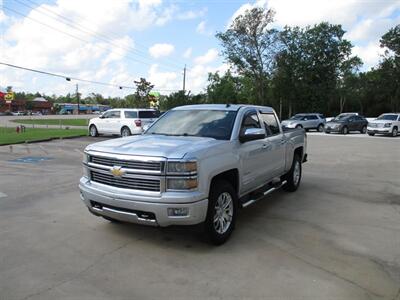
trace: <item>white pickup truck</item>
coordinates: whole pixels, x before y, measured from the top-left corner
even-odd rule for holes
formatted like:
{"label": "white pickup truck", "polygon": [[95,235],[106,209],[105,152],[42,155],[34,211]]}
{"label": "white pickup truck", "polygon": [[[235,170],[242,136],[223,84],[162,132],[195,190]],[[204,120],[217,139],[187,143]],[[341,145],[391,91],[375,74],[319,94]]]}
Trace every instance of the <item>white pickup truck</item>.
{"label": "white pickup truck", "polygon": [[302,163],[306,161],[306,135],[304,129],[291,129],[283,131],[274,110],[269,107],[245,105],[196,105],[177,107],[167,112],[159,119],[142,135],[99,142],[88,146],[84,152],[83,165],[84,173],[79,185],[81,198],[91,213],[112,221],[123,221],[155,226],[184,225],[204,224],[205,231],[213,243],[220,244],[228,239],[234,228],[238,210],[264,198],[265,195],[281,187],[288,191],[295,191],[299,186],[302,174]]}

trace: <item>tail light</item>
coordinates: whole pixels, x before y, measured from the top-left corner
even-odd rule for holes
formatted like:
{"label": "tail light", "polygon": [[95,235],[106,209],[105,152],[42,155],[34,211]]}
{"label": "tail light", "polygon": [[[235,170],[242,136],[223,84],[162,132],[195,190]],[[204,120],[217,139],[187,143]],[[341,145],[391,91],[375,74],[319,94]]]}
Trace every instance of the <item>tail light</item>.
{"label": "tail light", "polygon": [[142,123],[141,120],[136,120],[134,121],[136,126],[139,127],[141,127]]}

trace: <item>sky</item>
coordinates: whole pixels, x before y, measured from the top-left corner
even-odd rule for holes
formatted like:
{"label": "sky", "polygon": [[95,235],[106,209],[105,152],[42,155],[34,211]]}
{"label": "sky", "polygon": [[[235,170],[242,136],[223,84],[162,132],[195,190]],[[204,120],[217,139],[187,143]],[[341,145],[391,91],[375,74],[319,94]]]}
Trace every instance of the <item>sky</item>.
{"label": "sky", "polygon": [[[400,23],[400,0],[264,0],[248,1],[230,0],[74,0],[0,0],[0,61],[20,66],[88,80],[97,81],[123,86],[134,87],[134,81],[143,77],[155,85],[154,89],[164,94],[182,89],[184,68],[186,64],[186,90],[197,93],[205,90],[209,72],[225,72],[229,67],[220,54],[222,48],[215,36],[216,32],[226,30],[235,17],[246,10],[255,7],[273,8],[276,12],[274,27],[312,25],[324,21],[343,25],[345,36],[354,45],[353,52],[364,61],[363,70],[368,70],[379,62],[384,50],[379,47],[379,38],[392,27]],[[46,95],[74,93],[77,83],[82,94],[101,93],[106,96],[122,97],[133,93],[133,89],[99,85],[53,77],[10,68],[0,65],[0,87],[13,86],[14,91],[38,92]]]}

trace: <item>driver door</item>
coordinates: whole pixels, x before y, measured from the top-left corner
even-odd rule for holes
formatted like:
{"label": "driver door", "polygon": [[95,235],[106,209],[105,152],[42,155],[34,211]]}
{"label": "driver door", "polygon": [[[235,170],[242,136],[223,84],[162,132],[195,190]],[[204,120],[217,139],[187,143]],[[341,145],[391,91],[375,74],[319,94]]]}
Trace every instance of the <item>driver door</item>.
{"label": "driver door", "polygon": [[[258,187],[264,183],[264,168],[266,167],[259,163],[263,161],[263,158],[266,145],[264,139],[259,139],[255,140],[249,141],[239,144],[239,154],[242,171],[241,181],[242,191],[247,192],[252,190]],[[257,113],[254,109],[244,114],[242,121],[239,135],[240,134],[244,133],[245,130],[251,128],[256,128],[261,129],[262,127]]]}

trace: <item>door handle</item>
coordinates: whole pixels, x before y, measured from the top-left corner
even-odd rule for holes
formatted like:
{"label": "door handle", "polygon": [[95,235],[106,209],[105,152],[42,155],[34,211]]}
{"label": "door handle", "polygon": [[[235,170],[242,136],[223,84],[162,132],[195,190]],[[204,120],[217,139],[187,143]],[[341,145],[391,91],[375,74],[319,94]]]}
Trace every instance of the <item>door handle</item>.
{"label": "door handle", "polygon": [[271,144],[263,144],[262,147],[262,149],[269,150],[272,148]]}
{"label": "door handle", "polygon": [[280,144],[283,145],[286,143],[286,140],[281,140]]}

